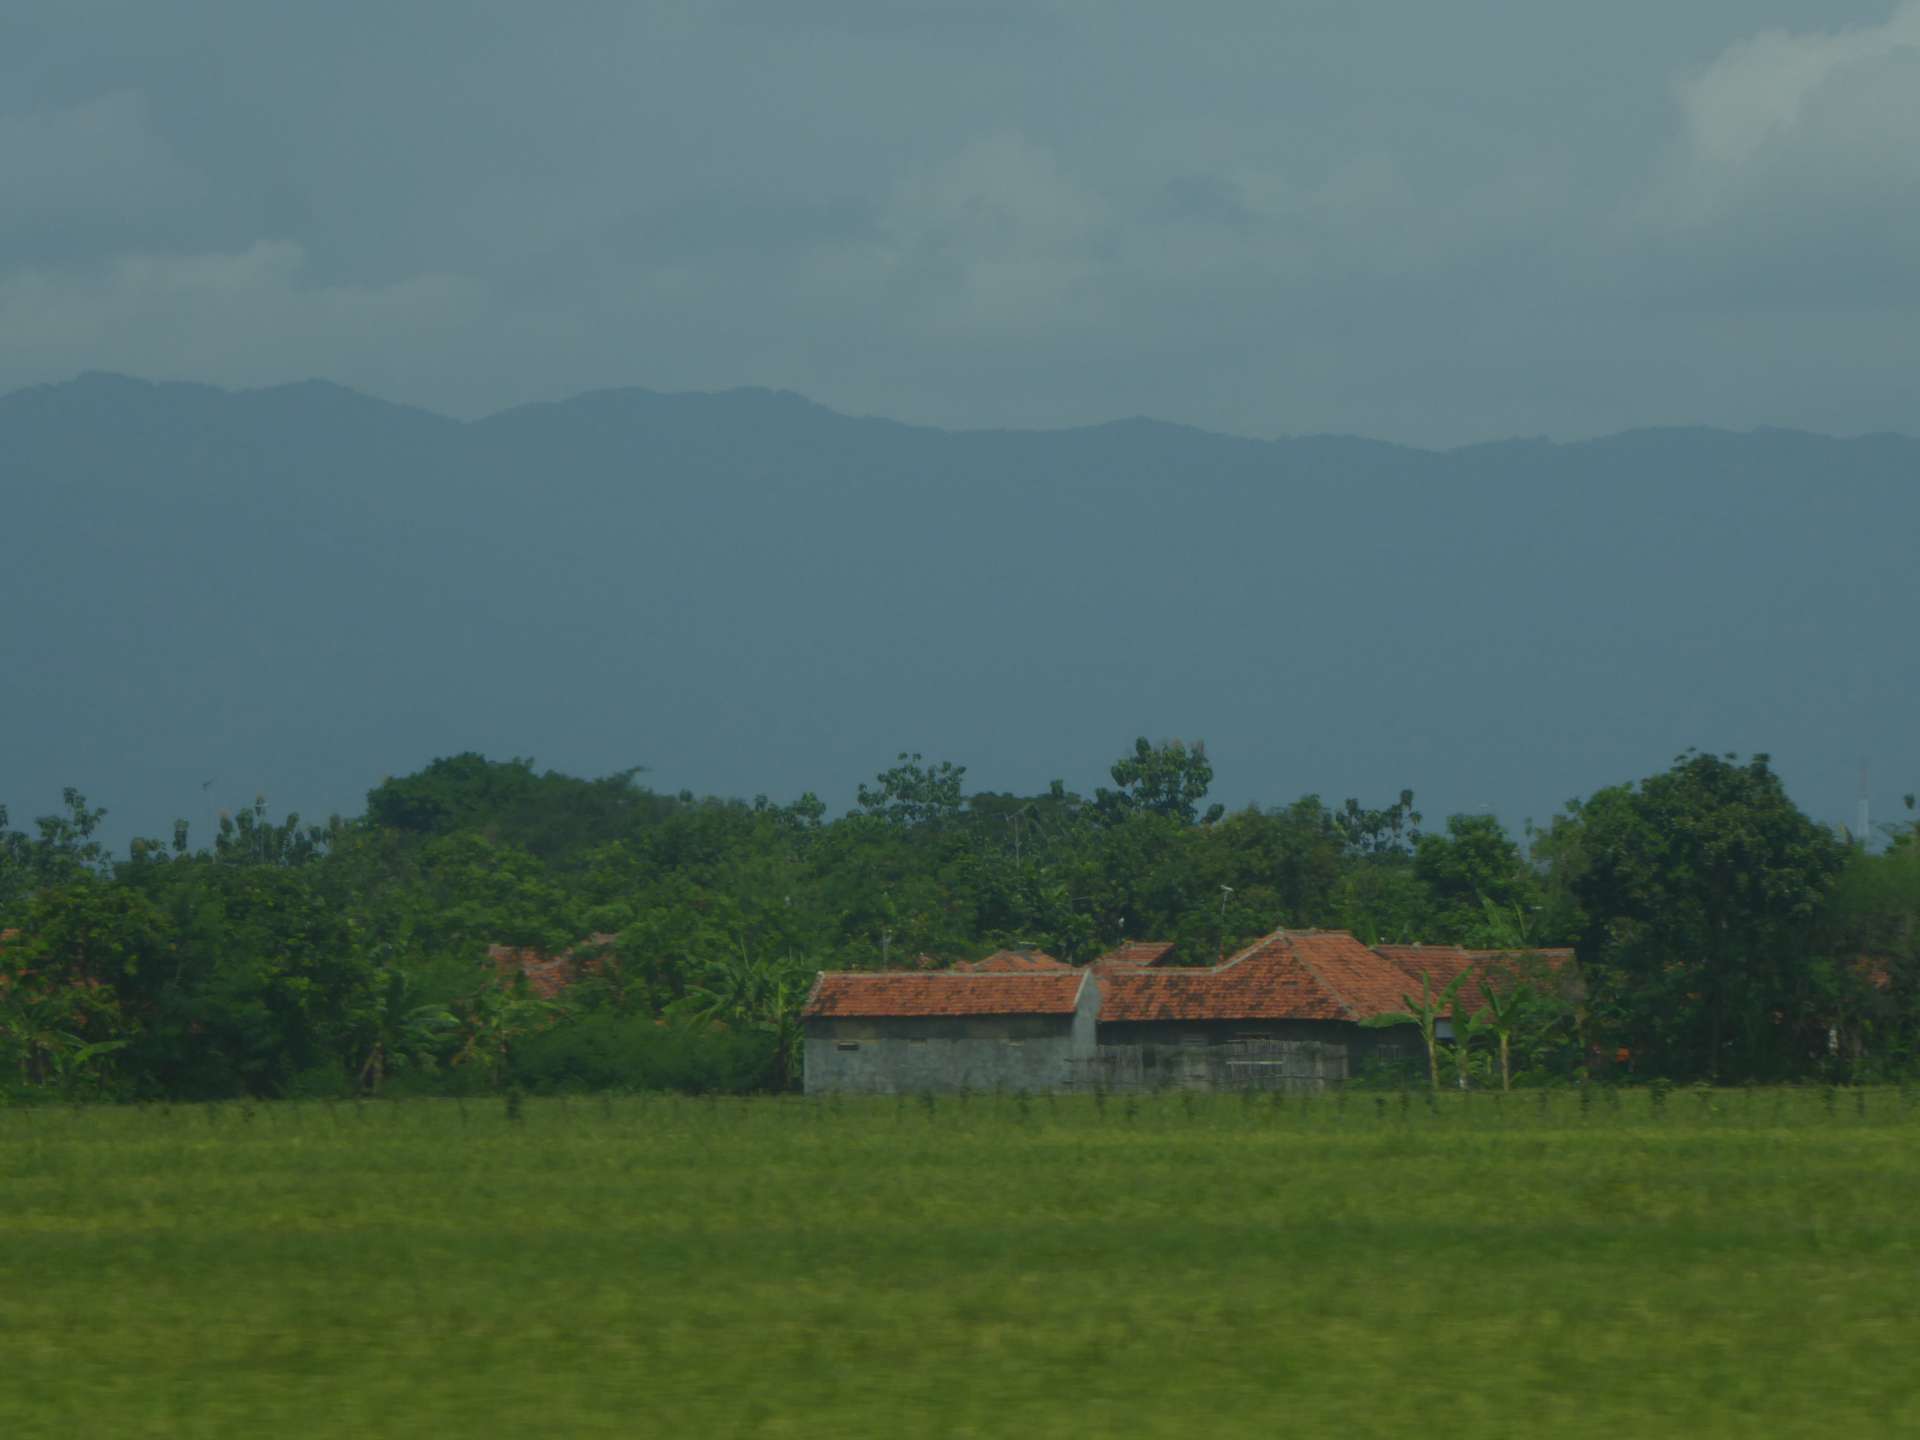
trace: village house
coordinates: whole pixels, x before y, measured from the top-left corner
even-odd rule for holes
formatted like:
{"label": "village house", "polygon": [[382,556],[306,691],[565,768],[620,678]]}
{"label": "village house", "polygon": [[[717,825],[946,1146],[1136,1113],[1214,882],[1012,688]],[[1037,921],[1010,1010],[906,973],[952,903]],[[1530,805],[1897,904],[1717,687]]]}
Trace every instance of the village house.
{"label": "village house", "polygon": [[807,1090],[895,1093],[934,1090],[1324,1089],[1375,1065],[1417,1061],[1420,1041],[1409,1027],[1367,1027],[1373,1017],[1400,1012],[1426,972],[1438,991],[1463,969],[1503,977],[1508,953],[1451,947],[1368,947],[1345,930],[1280,930],[1264,937],[1217,966],[1166,966],[1172,946],[1162,942],[1132,942],[1078,970],[1045,956],[1006,952],[970,966],[932,973],[821,972],[804,1007]]}
{"label": "village house", "polygon": [[1061,1091],[1076,1088],[1076,1076],[1094,1056],[1100,989],[1092,972],[1064,966],[1018,973],[945,970],[933,972],[821,972],[803,1010],[805,1087],[809,1094],[833,1091],[888,1093],[935,1091]]}

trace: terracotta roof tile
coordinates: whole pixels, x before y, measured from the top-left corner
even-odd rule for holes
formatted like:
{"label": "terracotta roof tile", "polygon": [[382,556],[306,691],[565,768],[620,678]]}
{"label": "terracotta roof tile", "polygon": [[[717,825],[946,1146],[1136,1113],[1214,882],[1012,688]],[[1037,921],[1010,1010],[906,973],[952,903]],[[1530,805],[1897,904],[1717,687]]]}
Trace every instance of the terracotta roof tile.
{"label": "terracotta roof tile", "polygon": [[1069,965],[1042,951],[1018,951],[1002,949],[978,961],[956,963],[950,968],[957,973],[1030,973],[1073,969]]}
{"label": "terracotta roof tile", "polygon": [[1013,974],[937,972],[820,972],[802,1013],[808,1017],[944,1017],[978,1015],[1071,1014],[1078,1006],[1081,988],[1089,978],[1079,971],[1064,967],[1058,972]]}
{"label": "terracotta roof tile", "polygon": [[[576,960],[576,948],[570,948],[555,955],[549,955],[533,947],[513,947],[495,944],[488,947],[487,955],[502,979],[509,979],[517,973],[525,976],[530,990],[541,999],[554,999],[582,973],[592,974],[598,967],[598,958],[590,956]],[[595,949],[613,944],[619,938],[613,933],[593,933],[582,943],[586,948]]]}
{"label": "terracotta roof tile", "polygon": [[[1511,988],[1530,972],[1542,970],[1570,985],[1578,983],[1573,964],[1574,952],[1569,948],[1549,947],[1526,949],[1471,949],[1454,945],[1378,945],[1373,949],[1400,969],[1409,979],[1409,993],[1418,995],[1423,973],[1429,979],[1436,997],[1465,970],[1486,978],[1498,992]],[[1478,979],[1470,978],[1463,986],[1461,994],[1472,1002],[1469,1014],[1479,1014],[1485,1007],[1478,990]]]}
{"label": "terracotta roof tile", "polygon": [[1220,966],[1198,969],[1115,970],[1102,979],[1102,1021],[1183,1020],[1357,1020],[1401,1008],[1407,980],[1397,968],[1344,931],[1281,931],[1263,938]]}

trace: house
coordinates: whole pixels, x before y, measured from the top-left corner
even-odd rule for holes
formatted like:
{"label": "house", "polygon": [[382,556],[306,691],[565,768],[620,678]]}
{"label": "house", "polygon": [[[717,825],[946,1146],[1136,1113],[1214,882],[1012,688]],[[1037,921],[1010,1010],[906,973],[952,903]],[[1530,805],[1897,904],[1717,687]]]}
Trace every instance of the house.
{"label": "house", "polygon": [[1363,1019],[1400,1009],[1410,981],[1398,967],[1345,932],[1280,930],[1215,967],[1179,968],[1165,965],[1171,944],[1135,941],[1078,970],[1043,956],[1005,955],[942,972],[821,972],[803,1009],[807,1089],[896,1093],[924,1090],[1126,1090],[1148,1088],[1321,1088],[1345,1079],[1367,1061],[1411,1057],[1404,1032],[1362,1028]]}
{"label": "house", "polygon": [[1060,1091],[1076,1088],[1076,1077],[1093,1056],[1101,986],[1091,972],[1062,966],[1019,973],[947,970],[939,972],[820,972],[803,1008],[805,1089],[809,1092]]}
{"label": "house", "polygon": [[1216,1089],[1226,1088],[1317,1089],[1342,1081],[1369,1063],[1399,1063],[1412,1057],[1403,1032],[1363,1027],[1363,1020],[1402,1010],[1407,978],[1398,968],[1344,930],[1282,930],[1262,938],[1218,966],[1115,969],[1104,976],[1094,1084],[1113,1089],[1153,1088]]}
{"label": "house", "polygon": [[[938,1090],[1326,1089],[1374,1065],[1423,1064],[1421,1040],[1411,1026],[1368,1026],[1378,1016],[1402,1013],[1426,974],[1436,994],[1464,971],[1505,991],[1524,979],[1572,994],[1579,981],[1570,950],[1476,951],[1454,946],[1368,946],[1344,930],[1280,930],[1261,938],[1219,965],[1187,968],[1169,965],[1170,942],[1129,942],[1079,970],[1038,953],[1006,952],[941,972],[821,972],[805,1005],[806,1089],[891,1093]],[[1462,1005],[1470,1015],[1485,1007],[1476,990]]]}

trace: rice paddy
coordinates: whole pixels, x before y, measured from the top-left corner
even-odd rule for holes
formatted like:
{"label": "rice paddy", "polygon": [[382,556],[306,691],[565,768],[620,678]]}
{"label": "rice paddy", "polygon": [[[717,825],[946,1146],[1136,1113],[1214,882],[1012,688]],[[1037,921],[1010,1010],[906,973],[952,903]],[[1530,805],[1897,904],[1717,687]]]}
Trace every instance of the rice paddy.
{"label": "rice paddy", "polygon": [[662,1097],[0,1110],[0,1428],[6,1437],[673,1435],[918,1436],[1803,1435],[1920,1433],[1919,1109],[1897,1091],[1640,1091],[1529,1095],[1288,1097],[741,1099]]}

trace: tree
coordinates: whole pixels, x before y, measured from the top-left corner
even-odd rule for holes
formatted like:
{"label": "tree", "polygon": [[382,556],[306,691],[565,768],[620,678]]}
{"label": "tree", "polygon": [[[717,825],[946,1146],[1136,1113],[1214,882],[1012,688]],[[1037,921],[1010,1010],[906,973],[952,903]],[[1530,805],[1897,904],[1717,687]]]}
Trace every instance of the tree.
{"label": "tree", "polygon": [[1415,850],[1423,836],[1419,828],[1423,817],[1415,807],[1413,790],[1403,788],[1393,804],[1377,808],[1362,807],[1356,798],[1348,798],[1331,819],[1349,855],[1362,858],[1404,858]]}
{"label": "tree", "polygon": [[[1155,747],[1142,737],[1136,739],[1133,753],[1115,762],[1109,772],[1117,788],[1096,790],[1095,808],[1110,824],[1130,814],[1143,812],[1169,817],[1190,825],[1198,819],[1198,806],[1210,787],[1214,773],[1203,742],[1166,741]],[[1222,816],[1225,807],[1217,804],[1207,810],[1203,822],[1211,824]]]}
{"label": "tree", "polygon": [[1422,939],[1467,942],[1485,921],[1491,907],[1504,912],[1531,912],[1538,903],[1538,883],[1515,843],[1492,815],[1455,815],[1448,818],[1444,834],[1426,833],[1413,846],[1413,871],[1430,895],[1432,922]]}
{"label": "tree", "polygon": [[804,958],[790,954],[774,958],[756,958],[738,943],[726,958],[709,966],[680,1009],[685,1017],[701,1024],[739,1025],[771,1035],[775,1046],[774,1070],[780,1084],[791,1083],[801,1050],[801,1012],[814,975]]}
{"label": "tree", "polygon": [[[1430,1084],[1436,1097],[1439,1090],[1438,1067],[1438,1023],[1456,1011],[1455,1000],[1471,972],[1463,970],[1435,997],[1429,973],[1423,970],[1421,974],[1422,990],[1418,1000],[1410,994],[1402,995],[1404,1010],[1370,1017],[1361,1022],[1365,1028],[1382,1028],[1405,1024],[1416,1024],[1420,1029],[1429,1065]],[[1464,1030],[1456,1042],[1464,1051],[1466,1040]]]}
{"label": "tree", "polygon": [[934,828],[958,818],[964,807],[963,785],[966,767],[943,761],[927,766],[918,752],[900,752],[895,766],[878,774],[874,786],[860,785],[856,793],[862,812],[902,828]]}
{"label": "tree", "polygon": [[1502,1091],[1511,1091],[1511,1041],[1515,1027],[1526,1005],[1530,992],[1523,983],[1502,996],[1483,974],[1478,981],[1478,987],[1485,1006],[1482,1028],[1495,1036],[1497,1042]]}
{"label": "tree", "polygon": [[357,1082],[370,1094],[376,1094],[389,1072],[429,1062],[437,1045],[459,1024],[457,1017],[444,1006],[423,1002],[416,982],[402,971],[390,969],[381,973],[376,999],[361,1012],[359,1045],[363,1052]]}
{"label": "tree", "polygon": [[1582,948],[1631,1019],[1630,1044],[1676,1071],[1711,1076],[1784,1074],[1808,1042],[1806,1028],[1819,1020],[1814,926],[1845,860],[1845,845],[1793,806],[1764,754],[1742,764],[1734,757],[1687,751],[1667,771],[1632,785],[1602,790],[1569,812],[1578,837],[1564,837],[1559,857],[1578,863],[1573,884],[1589,923]]}

